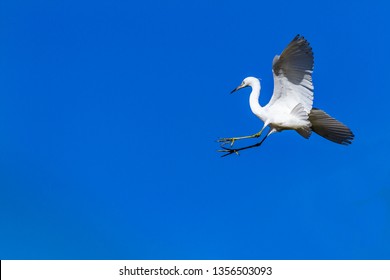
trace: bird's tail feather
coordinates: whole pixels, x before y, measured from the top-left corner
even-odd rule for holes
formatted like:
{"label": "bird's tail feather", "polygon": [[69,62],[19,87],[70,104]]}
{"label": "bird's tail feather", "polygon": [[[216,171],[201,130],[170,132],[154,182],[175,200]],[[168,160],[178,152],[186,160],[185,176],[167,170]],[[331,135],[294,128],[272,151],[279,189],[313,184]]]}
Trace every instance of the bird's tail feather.
{"label": "bird's tail feather", "polygon": [[333,118],[323,111],[314,107],[309,114],[309,120],[312,125],[311,127],[312,131],[325,138],[336,143],[346,145],[351,144],[353,139],[354,139],[354,135],[350,129],[346,126],[340,122]]}

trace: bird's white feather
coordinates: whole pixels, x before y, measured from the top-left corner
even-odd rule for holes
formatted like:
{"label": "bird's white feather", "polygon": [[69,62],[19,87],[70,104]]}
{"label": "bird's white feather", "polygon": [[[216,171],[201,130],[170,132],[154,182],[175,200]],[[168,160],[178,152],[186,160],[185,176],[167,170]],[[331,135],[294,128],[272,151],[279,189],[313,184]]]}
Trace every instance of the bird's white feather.
{"label": "bird's white feather", "polygon": [[297,35],[285,49],[280,56],[275,56],[273,63],[274,91],[271,99],[266,107],[270,108],[273,107],[292,111],[298,103],[302,105],[307,114],[309,114],[312,108],[313,102],[313,90],[312,75],[314,63],[314,58],[312,50],[309,44],[304,37]]}

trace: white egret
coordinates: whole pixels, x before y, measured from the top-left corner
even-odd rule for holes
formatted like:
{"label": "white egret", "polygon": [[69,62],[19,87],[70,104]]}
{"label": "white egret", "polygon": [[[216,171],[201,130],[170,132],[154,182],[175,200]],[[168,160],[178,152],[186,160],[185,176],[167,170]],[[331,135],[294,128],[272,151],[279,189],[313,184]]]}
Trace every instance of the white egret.
{"label": "white egret", "polygon": [[[251,111],[264,122],[262,129],[257,133],[247,136],[227,138],[221,138],[217,141],[222,143],[220,152],[225,152],[224,157],[233,153],[238,154],[239,151],[260,146],[268,136],[276,132],[280,132],[284,130],[294,130],[307,139],[311,136],[312,131],[329,140],[339,144],[347,145],[352,143],[354,135],[348,127],[330,116],[322,110],[312,107],[313,103],[313,88],[312,76],[314,61],[312,49],[307,41],[303,36],[297,35],[284,50],[280,56],[276,55],[273,60],[273,67],[274,89],[272,98],[266,106],[262,107],[259,103],[260,90],[261,88],[259,79],[252,77],[245,78],[239,86],[232,91],[232,93],[240,89],[251,86],[252,90],[249,99]],[[267,126],[271,127],[265,137],[259,142],[253,145],[237,148],[233,148],[225,147],[229,142],[231,147],[238,140],[252,138],[258,138]]]}

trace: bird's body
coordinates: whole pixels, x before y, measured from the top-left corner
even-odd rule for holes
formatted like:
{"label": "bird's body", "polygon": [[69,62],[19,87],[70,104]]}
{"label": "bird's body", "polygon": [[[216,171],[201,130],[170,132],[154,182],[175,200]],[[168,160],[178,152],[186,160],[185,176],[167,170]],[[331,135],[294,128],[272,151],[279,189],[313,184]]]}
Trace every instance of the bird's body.
{"label": "bird's body", "polygon": [[252,77],[249,77],[245,79],[248,85],[252,87],[252,91],[250,95],[249,102],[251,110],[256,116],[262,120],[265,124],[278,131],[285,130],[298,129],[301,127],[305,127],[311,124],[305,119],[293,114],[292,113],[293,109],[300,103],[293,104],[283,103],[278,102],[272,105],[268,104],[263,107],[259,104],[260,88],[260,81],[256,78]]}
{"label": "bird's body", "polygon": [[295,130],[302,136],[306,138],[310,137],[312,131],[331,141],[341,144],[350,144],[354,137],[350,129],[340,122],[328,115],[323,111],[312,107],[313,105],[313,90],[312,75],[314,63],[314,58],[312,50],[307,40],[301,36],[297,35],[281,54],[280,56],[275,56],[273,63],[274,89],[273,96],[267,105],[263,107],[259,104],[259,99],[261,86],[259,79],[252,77],[245,78],[241,84],[233,92],[245,87],[251,87],[252,91],[249,98],[250,110],[265,123],[259,133],[248,136],[229,138],[221,138],[219,142],[234,144],[236,140],[259,137],[266,126],[270,127],[270,130],[262,141],[254,145],[236,149],[224,147],[223,152],[227,152],[227,155],[245,149],[260,146],[265,139],[271,134],[285,130]]}
{"label": "bird's body", "polygon": [[[295,130],[304,127],[310,126],[310,122],[308,121],[307,114],[299,104],[292,101],[290,103],[282,102],[277,102],[271,105],[269,104],[263,107],[259,104],[260,88],[260,82],[257,78],[249,77],[245,79],[247,84],[252,87],[252,91],[250,95],[249,102],[251,110],[256,116],[262,120],[265,127],[267,125],[278,132],[284,130]],[[302,109],[297,111],[293,108]]]}

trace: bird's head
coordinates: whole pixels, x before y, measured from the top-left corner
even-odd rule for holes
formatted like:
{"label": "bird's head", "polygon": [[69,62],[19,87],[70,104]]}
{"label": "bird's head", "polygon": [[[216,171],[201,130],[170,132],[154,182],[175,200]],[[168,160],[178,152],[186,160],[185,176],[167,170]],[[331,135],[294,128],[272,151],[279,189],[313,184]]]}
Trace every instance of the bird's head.
{"label": "bird's head", "polygon": [[245,78],[239,86],[234,89],[231,93],[232,93],[246,87],[251,86],[251,87],[255,84],[260,84],[259,79],[258,79],[254,77],[249,77]]}

